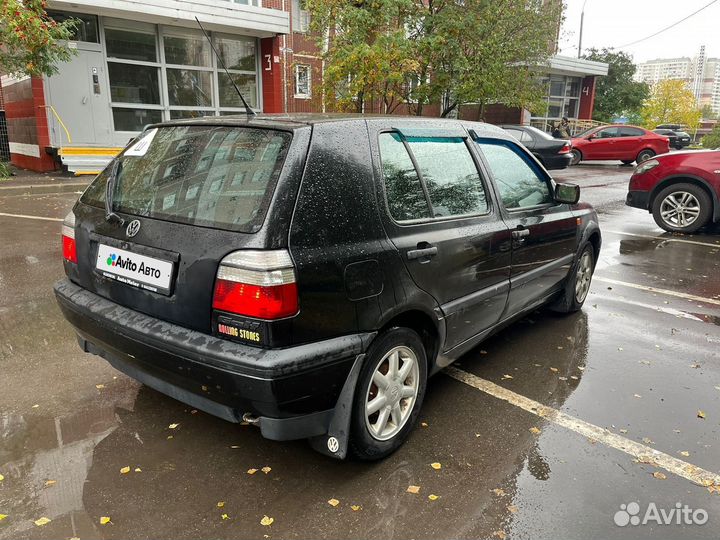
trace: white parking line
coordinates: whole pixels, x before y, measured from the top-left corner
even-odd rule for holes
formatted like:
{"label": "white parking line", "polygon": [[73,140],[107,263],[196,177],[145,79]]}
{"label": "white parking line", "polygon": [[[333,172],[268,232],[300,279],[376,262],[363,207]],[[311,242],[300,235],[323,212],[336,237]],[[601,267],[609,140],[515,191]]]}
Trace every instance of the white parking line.
{"label": "white parking line", "polygon": [[4,213],[0,212],[0,216],[7,217],[12,217],[26,219],[36,220],[49,221],[61,222],[64,220],[60,218],[55,218],[36,216],[17,214]]}
{"label": "white parking line", "polygon": [[647,286],[596,276],[595,275],[594,280],[606,283],[633,288],[646,291],[685,299],[697,302],[716,305],[720,305],[720,300],[711,298],[706,298],[675,291]]}
{"label": "white parking line", "polygon": [[707,242],[704,242],[689,240],[675,238],[657,237],[659,236],[641,234],[610,230],[603,230],[603,232],[613,234],[644,238],[652,239],[657,241],[666,242],[675,242],[684,243],[709,247],[716,248],[720,248],[720,244],[715,244]]}
{"label": "white parking line", "polygon": [[603,428],[599,427],[530,399],[465,371],[452,367],[447,367],[444,373],[461,382],[520,408],[588,438],[625,453],[631,456],[639,462],[651,464],[703,487],[720,486],[720,475],[706,470],[647,446],[613,433]]}

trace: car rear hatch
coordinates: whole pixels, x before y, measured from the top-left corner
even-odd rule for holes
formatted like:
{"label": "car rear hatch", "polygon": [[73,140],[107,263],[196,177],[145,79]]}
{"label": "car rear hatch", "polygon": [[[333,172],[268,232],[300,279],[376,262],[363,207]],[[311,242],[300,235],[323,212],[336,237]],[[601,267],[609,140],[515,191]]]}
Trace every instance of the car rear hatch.
{"label": "car rear hatch", "polygon": [[[206,333],[218,333],[217,312],[213,310],[216,283],[222,260],[232,254],[232,265],[241,269],[226,268],[223,272],[255,278],[265,260],[256,263],[258,251],[270,250],[277,255],[287,248],[288,218],[271,219],[272,215],[290,215],[299,179],[289,155],[305,157],[309,135],[297,136],[297,131],[220,123],[216,125],[208,123],[161,125],[147,130],[95,179],[73,209],[77,265],[66,262],[66,271],[71,279],[86,289],[119,304],[157,318]],[[250,253],[254,267],[243,271],[243,257],[236,254]],[[108,212],[106,190],[111,194],[112,206]]]}

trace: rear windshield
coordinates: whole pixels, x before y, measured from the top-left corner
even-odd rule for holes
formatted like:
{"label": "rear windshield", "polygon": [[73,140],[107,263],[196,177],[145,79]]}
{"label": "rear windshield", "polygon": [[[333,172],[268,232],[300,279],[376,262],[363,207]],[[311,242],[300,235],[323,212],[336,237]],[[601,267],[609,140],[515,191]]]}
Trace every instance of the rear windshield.
{"label": "rear windshield", "polygon": [[[291,133],[262,129],[195,125],[154,128],[145,132],[117,158],[120,162],[113,198],[113,209],[117,212],[169,221],[248,232],[255,232],[262,223],[291,140]],[[104,208],[106,186],[112,167],[107,167],[95,180],[80,199],[84,203]]]}

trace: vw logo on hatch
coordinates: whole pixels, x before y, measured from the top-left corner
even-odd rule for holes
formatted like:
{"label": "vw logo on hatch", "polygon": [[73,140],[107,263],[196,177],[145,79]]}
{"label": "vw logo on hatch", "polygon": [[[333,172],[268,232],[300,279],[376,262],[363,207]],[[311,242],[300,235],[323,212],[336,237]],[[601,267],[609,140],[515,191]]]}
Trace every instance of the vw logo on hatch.
{"label": "vw logo on hatch", "polygon": [[140,221],[136,219],[136,220],[131,221],[128,225],[126,229],[126,233],[127,237],[134,237],[139,232],[141,225]]}

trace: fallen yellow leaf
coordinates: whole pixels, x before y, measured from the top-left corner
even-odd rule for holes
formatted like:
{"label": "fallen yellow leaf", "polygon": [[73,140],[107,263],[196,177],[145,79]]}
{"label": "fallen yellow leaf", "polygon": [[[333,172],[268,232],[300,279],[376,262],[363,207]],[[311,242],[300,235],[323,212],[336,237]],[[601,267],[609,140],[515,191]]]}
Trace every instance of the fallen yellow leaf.
{"label": "fallen yellow leaf", "polygon": [[499,538],[500,540],[504,540],[506,538],[506,534],[505,532],[501,530],[497,530],[492,533],[493,536]]}
{"label": "fallen yellow leaf", "polygon": [[436,470],[440,470],[442,467],[441,463],[437,462],[435,462],[430,464],[431,467]]}
{"label": "fallen yellow leaf", "polygon": [[549,369],[554,372],[558,372],[558,368],[552,367],[549,368]]}
{"label": "fallen yellow leaf", "polygon": [[266,466],[261,469],[263,473],[267,474],[272,470],[271,467],[267,466]]}
{"label": "fallen yellow leaf", "polygon": [[496,495],[501,497],[505,495],[505,493],[503,489],[499,488],[496,488],[492,490],[495,494]]}
{"label": "fallen yellow leaf", "polygon": [[359,505],[351,505],[352,512],[353,511],[358,511],[362,509],[363,508]]}
{"label": "fallen yellow leaf", "polygon": [[166,439],[170,440],[174,438],[174,436],[172,435],[170,435],[166,437],[168,438]]}
{"label": "fallen yellow leaf", "polygon": [[428,427],[428,423],[425,422],[421,422],[421,426],[424,427]]}
{"label": "fallen yellow leaf", "polygon": [[689,456],[689,452],[687,451],[680,451],[679,453],[684,456],[687,457]]}
{"label": "fallen yellow leaf", "polygon": [[542,431],[538,428],[536,427],[532,427],[528,430],[534,434],[540,434],[541,432]]}
{"label": "fallen yellow leaf", "polygon": [[170,430],[171,429],[175,429],[181,424],[177,423],[173,423],[168,426]]}
{"label": "fallen yellow leaf", "polygon": [[48,480],[45,482],[45,486],[51,486],[55,484],[56,482],[56,480]]}
{"label": "fallen yellow leaf", "polygon": [[407,488],[406,492],[410,493],[415,494],[419,493],[420,489],[420,487],[419,486],[411,485]]}
{"label": "fallen yellow leaf", "polygon": [[428,499],[432,501],[438,500],[439,496],[434,494],[430,494],[429,496],[428,494]]}
{"label": "fallen yellow leaf", "polygon": [[126,474],[130,472],[130,468],[129,466],[125,466],[120,469],[120,473],[122,474]]}
{"label": "fallen yellow leaf", "polygon": [[503,380],[509,379],[513,379],[513,376],[508,374],[504,374],[501,378]]}
{"label": "fallen yellow leaf", "polygon": [[334,498],[332,498],[326,502],[329,502],[327,503],[334,507],[338,506],[340,503],[340,501]]}
{"label": "fallen yellow leaf", "polygon": [[266,515],[261,519],[260,524],[264,526],[269,526],[274,522],[274,518],[273,518]]}
{"label": "fallen yellow leaf", "polygon": [[224,520],[230,519],[229,518],[228,514],[224,513],[221,515],[221,519]]}
{"label": "fallen yellow leaf", "polygon": [[698,410],[697,413],[697,417],[704,419],[706,416],[704,411],[700,410]]}
{"label": "fallen yellow leaf", "polygon": [[97,384],[95,385],[97,389],[101,389],[105,388],[105,385],[103,384]]}
{"label": "fallen yellow leaf", "polygon": [[514,514],[515,513],[517,513],[518,509],[518,507],[514,505],[511,505],[507,506],[508,511],[509,511]]}
{"label": "fallen yellow leaf", "polygon": [[220,501],[217,503],[217,507],[220,508],[224,507],[225,503],[224,501]]}
{"label": "fallen yellow leaf", "polygon": [[138,467],[134,469],[134,472],[138,473],[142,472],[141,468]]}
{"label": "fallen yellow leaf", "polygon": [[653,476],[657,479],[663,480],[666,479],[666,475],[661,472],[657,471],[653,473]]}
{"label": "fallen yellow leaf", "polygon": [[4,477],[1,473],[0,475],[0,481],[3,481],[4,479]]}
{"label": "fallen yellow leaf", "polygon": [[43,526],[51,522],[51,519],[50,519],[46,517],[42,517],[34,521],[35,525],[38,526]]}
{"label": "fallen yellow leaf", "polygon": [[247,474],[251,475],[255,474],[258,470],[259,469],[252,468],[248,470],[247,469]]}
{"label": "fallen yellow leaf", "polygon": [[109,523],[111,523],[111,521],[110,517],[106,516],[102,516],[99,521],[101,525],[105,525]]}
{"label": "fallen yellow leaf", "polygon": [[4,514],[0,514],[0,521],[1,521],[7,518],[8,516]]}

